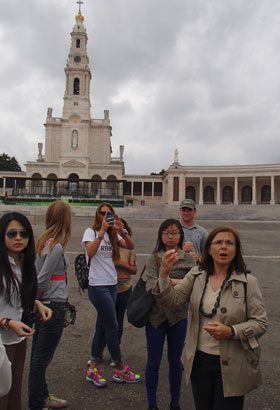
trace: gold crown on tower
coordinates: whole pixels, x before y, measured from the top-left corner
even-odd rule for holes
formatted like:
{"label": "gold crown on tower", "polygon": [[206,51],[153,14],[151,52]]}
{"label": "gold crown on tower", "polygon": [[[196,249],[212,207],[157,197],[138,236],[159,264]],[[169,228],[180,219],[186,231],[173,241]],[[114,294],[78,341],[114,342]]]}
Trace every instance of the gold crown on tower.
{"label": "gold crown on tower", "polygon": [[84,19],[84,18],[81,14],[77,14],[75,18],[77,23],[83,23]]}

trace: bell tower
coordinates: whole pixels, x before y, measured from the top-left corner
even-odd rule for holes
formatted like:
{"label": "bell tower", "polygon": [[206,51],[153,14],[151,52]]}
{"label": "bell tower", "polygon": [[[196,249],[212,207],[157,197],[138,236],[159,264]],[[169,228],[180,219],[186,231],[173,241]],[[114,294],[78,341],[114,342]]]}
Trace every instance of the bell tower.
{"label": "bell tower", "polygon": [[91,72],[89,66],[89,59],[87,53],[87,42],[88,38],[86,30],[84,26],[84,18],[81,12],[81,5],[83,2],[79,0],[77,3],[79,6],[79,11],[75,18],[76,22],[71,33],[71,45],[65,68],[66,82],[64,97],[63,113],[62,115],[64,120],[68,119],[73,115],[78,115],[81,120],[90,120],[90,109],[91,105],[90,100],[90,90]]}

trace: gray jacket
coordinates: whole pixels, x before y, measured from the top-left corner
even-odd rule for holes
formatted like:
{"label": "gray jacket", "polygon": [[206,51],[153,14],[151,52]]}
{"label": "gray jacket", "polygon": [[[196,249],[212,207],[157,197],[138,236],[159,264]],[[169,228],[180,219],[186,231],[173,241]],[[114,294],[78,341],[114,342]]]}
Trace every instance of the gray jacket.
{"label": "gray jacket", "polygon": [[[220,341],[220,358],[224,392],[225,397],[234,396],[240,396],[259,386],[262,381],[259,363],[260,355],[259,338],[265,333],[268,323],[267,316],[257,279],[251,274],[246,275],[233,273],[228,283],[221,294],[221,302],[219,310],[220,321],[227,325],[234,325],[240,339],[227,339]],[[187,336],[185,355],[185,374],[187,385],[189,381],[198,340],[200,314],[199,307],[206,279],[206,271],[199,271],[196,266],[187,274],[182,283],[172,287],[170,281],[166,289],[159,293],[159,288],[155,286],[153,293],[161,305],[176,308],[184,305],[189,301],[189,312]]]}
{"label": "gray jacket", "polygon": [[[178,308],[169,307],[163,306],[156,302],[153,307],[150,313],[149,320],[154,327],[158,327],[161,323],[167,320],[171,326],[175,324],[181,320],[187,317],[188,306],[187,302]],[[147,258],[145,271],[142,277],[145,282],[146,280],[146,289],[149,293],[156,283],[158,279],[159,273],[158,273],[164,252],[157,253],[158,259],[159,257],[159,262],[156,261],[154,254],[152,254]],[[178,251],[179,259],[173,267],[170,273],[170,277],[173,279],[183,279],[187,273],[196,263],[193,257],[188,253],[186,253],[181,250]]]}
{"label": "gray jacket", "polygon": [[38,282],[38,286],[39,290],[42,294],[42,299],[47,300],[66,301],[68,297],[68,290],[66,280],[51,280],[52,275],[64,275],[66,271],[67,267],[69,263],[67,258],[65,257],[61,243],[57,243],[53,248],[50,253],[50,246],[45,246],[41,255],[37,255],[35,263],[36,268],[37,272]]}

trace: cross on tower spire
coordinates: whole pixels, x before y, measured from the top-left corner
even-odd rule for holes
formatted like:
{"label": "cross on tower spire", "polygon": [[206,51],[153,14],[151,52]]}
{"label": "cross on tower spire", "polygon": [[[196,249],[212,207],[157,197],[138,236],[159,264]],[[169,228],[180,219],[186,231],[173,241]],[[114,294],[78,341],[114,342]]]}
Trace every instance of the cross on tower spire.
{"label": "cross on tower spire", "polygon": [[79,13],[81,16],[81,6],[83,3],[84,2],[80,0],[76,2],[79,6]]}

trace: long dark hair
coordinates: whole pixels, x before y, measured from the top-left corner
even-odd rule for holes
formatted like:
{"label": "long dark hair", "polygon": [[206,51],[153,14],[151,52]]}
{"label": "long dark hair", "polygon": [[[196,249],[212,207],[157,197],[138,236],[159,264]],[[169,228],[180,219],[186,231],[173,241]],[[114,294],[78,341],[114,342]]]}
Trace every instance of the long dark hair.
{"label": "long dark hair", "polygon": [[178,220],[174,219],[168,219],[164,221],[163,221],[159,228],[157,240],[154,252],[165,251],[166,251],[166,248],[162,240],[162,234],[169,226],[174,225],[177,227],[180,233],[180,240],[178,244],[178,248],[181,250],[184,242],[184,233],[181,224]]}
{"label": "long dark hair", "polygon": [[[107,231],[113,250],[113,261],[116,262],[120,257],[118,239],[117,231],[114,227],[110,227]],[[96,210],[94,223],[91,229],[99,231],[101,228],[103,218],[100,213],[100,209],[105,206],[109,208],[114,214],[115,212],[111,204],[106,202],[102,202],[97,208]]]}
{"label": "long dark hair", "polygon": [[213,240],[218,233],[225,232],[231,233],[235,237],[235,242],[236,254],[228,268],[228,273],[231,274],[234,270],[237,273],[248,273],[250,272],[247,268],[242,255],[242,250],[240,238],[238,232],[232,228],[227,226],[220,226],[211,231],[206,241],[200,265],[200,270],[206,270],[208,274],[212,274],[214,270],[214,266],[213,259],[209,252],[210,247]]}
{"label": "long dark hair", "polygon": [[[11,305],[11,297],[14,292],[20,293],[21,303],[24,310],[29,311],[33,311],[37,290],[37,277],[34,263],[35,261],[35,248],[33,231],[29,221],[23,214],[16,212],[10,212],[2,216],[0,220],[0,294],[6,299],[7,303]],[[12,221],[16,221],[22,225],[29,235],[28,243],[25,249],[21,252],[22,256],[22,280],[19,284],[13,272],[9,261],[7,249],[5,245],[5,237],[8,225]]]}

